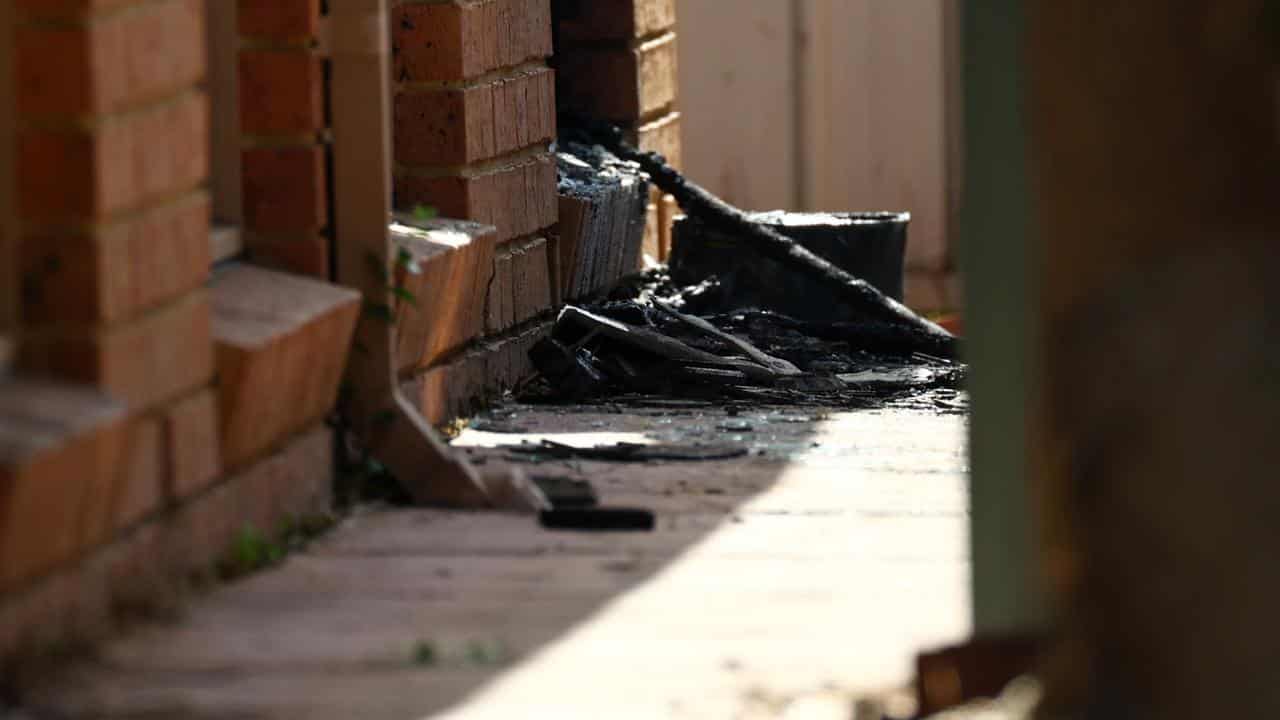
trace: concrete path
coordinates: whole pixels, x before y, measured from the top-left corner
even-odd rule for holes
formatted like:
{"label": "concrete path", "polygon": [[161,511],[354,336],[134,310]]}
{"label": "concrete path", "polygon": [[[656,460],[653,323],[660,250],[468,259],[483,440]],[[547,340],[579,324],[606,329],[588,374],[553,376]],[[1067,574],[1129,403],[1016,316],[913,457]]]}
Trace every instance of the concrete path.
{"label": "concrete path", "polygon": [[[827,415],[804,410],[726,416],[721,410],[537,410],[515,406],[497,414],[498,429],[587,433],[636,432],[666,439],[733,440],[751,445],[752,456],[724,462],[629,465],[568,461],[525,465],[532,474],[573,474],[591,479],[607,504],[644,506],[658,511],[658,528],[650,533],[592,535],[544,531],[529,517],[414,510],[364,511],[278,568],[201,597],[180,621],[135,632],[31,696],[34,717],[85,718],[668,718],[849,718],[855,697],[907,682],[915,652],[968,634],[964,418],[909,409]],[[470,432],[461,442],[482,445],[511,436]],[[475,448],[475,457],[501,463],[508,452]]]}

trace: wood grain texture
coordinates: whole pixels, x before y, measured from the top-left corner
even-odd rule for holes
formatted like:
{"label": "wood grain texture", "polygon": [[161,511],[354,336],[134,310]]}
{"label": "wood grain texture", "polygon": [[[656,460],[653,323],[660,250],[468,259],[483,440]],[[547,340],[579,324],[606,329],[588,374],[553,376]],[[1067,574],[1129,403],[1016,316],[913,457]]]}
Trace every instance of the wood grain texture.
{"label": "wood grain texture", "polygon": [[957,94],[948,91],[953,53],[946,31],[956,21],[949,2],[886,2],[874,0],[744,0],[730,14],[714,3],[685,0],[679,4],[681,108],[684,114],[685,164],[690,176],[735,204],[748,209],[796,208],[818,210],[909,210],[913,215],[908,256],[911,267],[941,270],[947,265],[954,189],[958,182],[951,169],[958,160],[954,148]]}
{"label": "wood grain texture", "polygon": [[776,0],[743,0],[734,3],[734,11],[727,14],[719,3],[685,0],[679,3],[681,109],[684,136],[683,165],[689,175],[740,208],[763,210],[795,207],[798,203],[793,136],[797,113],[792,67],[796,28],[791,23],[790,3]]}

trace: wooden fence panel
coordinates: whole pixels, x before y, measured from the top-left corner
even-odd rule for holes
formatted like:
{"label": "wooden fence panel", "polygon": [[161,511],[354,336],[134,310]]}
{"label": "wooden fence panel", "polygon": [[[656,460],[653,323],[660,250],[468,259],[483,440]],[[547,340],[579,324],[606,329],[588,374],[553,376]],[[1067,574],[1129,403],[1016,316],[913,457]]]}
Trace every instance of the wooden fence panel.
{"label": "wooden fence panel", "polygon": [[685,166],[693,177],[735,203],[754,210],[781,207],[826,210],[909,210],[913,216],[908,264],[913,273],[941,277],[950,267],[949,243],[958,196],[958,131],[955,34],[958,0],[736,0],[731,13],[720,0],[680,0],[681,71]]}

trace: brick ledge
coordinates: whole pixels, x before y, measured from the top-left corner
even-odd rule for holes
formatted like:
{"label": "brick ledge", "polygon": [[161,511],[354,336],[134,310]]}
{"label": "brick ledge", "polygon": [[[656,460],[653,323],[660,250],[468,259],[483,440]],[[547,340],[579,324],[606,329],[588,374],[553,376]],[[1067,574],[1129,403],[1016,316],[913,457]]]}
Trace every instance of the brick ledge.
{"label": "brick ledge", "polygon": [[[261,529],[274,529],[286,518],[326,513],[331,509],[333,481],[333,432],[318,424],[294,437],[285,447],[228,478],[179,507],[120,536],[82,559],[79,563],[0,600],[0,678],[20,685],[24,678],[36,679],[47,662],[59,662],[66,650],[87,649],[136,622],[172,614],[192,587],[192,579],[206,577],[217,560],[247,523]],[[0,692],[16,689],[0,686]]]}

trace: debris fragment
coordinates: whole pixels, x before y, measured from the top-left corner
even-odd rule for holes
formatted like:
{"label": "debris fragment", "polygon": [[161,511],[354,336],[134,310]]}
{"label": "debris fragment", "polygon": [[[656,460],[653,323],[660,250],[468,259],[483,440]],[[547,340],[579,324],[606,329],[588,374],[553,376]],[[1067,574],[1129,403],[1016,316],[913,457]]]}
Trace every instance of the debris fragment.
{"label": "debris fragment", "polygon": [[929,354],[882,352],[882,324],[805,322],[768,310],[743,309],[726,312],[707,299],[688,296],[684,289],[674,287],[662,269],[647,272],[645,285],[630,292],[635,298],[607,300],[587,307],[565,306],[550,337],[537,344],[529,355],[545,382],[523,394],[523,400],[583,401],[604,400],[625,405],[705,407],[707,399],[736,406],[795,405],[853,408],[870,407],[937,389],[960,390],[967,372],[965,365]]}
{"label": "debris fragment", "polygon": [[[691,285],[716,276],[724,304],[734,307],[767,307],[800,319],[821,321],[853,317],[853,308],[840,307],[842,300],[827,286],[812,282],[807,274],[794,272],[772,259],[753,253],[734,252],[740,244],[736,238],[717,231],[696,216],[683,216],[674,225],[670,265],[674,282]],[[865,280],[891,299],[902,302],[904,294],[904,263],[909,213],[879,212],[849,213],[799,213],[775,211],[749,214],[749,219],[789,238],[847,272]]]}
{"label": "debris fragment", "polygon": [[675,197],[686,215],[697,218],[715,232],[737,241],[737,247],[777,263],[787,271],[830,290],[848,309],[848,320],[879,327],[883,352],[923,352],[945,358],[957,357],[959,350],[958,340],[941,327],[917,314],[870,283],[847,272],[766,224],[759,222],[688,179],[668,164],[661,155],[640,151],[626,142],[620,129],[607,123],[575,118],[568,123],[624,160],[636,162],[662,191]]}
{"label": "debris fragment", "polygon": [[536,455],[561,459],[576,458],[580,459],[631,462],[674,461],[706,461],[732,459],[748,455],[748,449],[739,445],[725,444],[692,445],[674,444],[649,444],[621,443],[584,448],[544,440],[541,444],[513,446],[506,448],[515,454]]}
{"label": "debris fragment", "polygon": [[[628,407],[689,403],[689,407],[803,406],[837,408],[875,407],[891,402],[944,411],[962,411],[966,366],[956,361],[960,342],[945,330],[902,305],[903,253],[909,216],[905,213],[798,214],[782,212],[749,214],[731,206],[682,176],[659,155],[637,151],[609,124],[566,118],[557,148],[562,208],[560,255],[562,297],[575,302],[563,307],[551,334],[528,353],[541,379],[521,387],[518,396],[527,402],[593,402]],[[637,274],[633,255],[638,247],[650,182],[679,201],[688,217],[682,221],[670,271],[662,265]],[[597,457],[628,461],[655,459],[654,445],[642,449],[620,446],[593,449]],[[535,457],[586,457],[591,453],[544,444],[519,451]],[[751,432],[749,423],[726,424],[720,432]]]}
{"label": "debris fragment", "polygon": [[559,211],[558,267],[564,276],[555,281],[558,299],[572,300],[599,292],[640,267],[647,204],[649,197],[649,182],[636,163],[621,160],[601,147],[563,142],[557,151]]}
{"label": "debris fragment", "polygon": [[542,527],[553,530],[600,531],[652,531],[655,527],[654,513],[648,509],[625,508],[589,508],[581,509],[548,510],[539,514]]}

